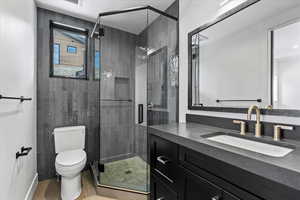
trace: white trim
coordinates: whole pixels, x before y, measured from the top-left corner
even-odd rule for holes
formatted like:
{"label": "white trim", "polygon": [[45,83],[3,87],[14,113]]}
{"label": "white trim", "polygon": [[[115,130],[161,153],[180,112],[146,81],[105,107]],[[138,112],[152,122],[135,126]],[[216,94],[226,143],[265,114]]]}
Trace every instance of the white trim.
{"label": "white trim", "polygon": [[38,184],[38,174],[36,173],[35,177],[34,177],[30,186],[27,192],[24,200],[32,200]]}

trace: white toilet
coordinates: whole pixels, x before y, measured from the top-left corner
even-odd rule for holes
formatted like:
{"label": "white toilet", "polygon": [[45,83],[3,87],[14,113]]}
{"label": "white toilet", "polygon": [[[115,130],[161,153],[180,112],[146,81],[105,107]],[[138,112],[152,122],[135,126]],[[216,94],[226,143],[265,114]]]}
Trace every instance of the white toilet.
{"label": "white toilet", "polygon": [[87,158],[86,153],[84,150],[85,144],[85,126],[72,126],[74,127],[69,127],[55,128],[53,132],[55,141],[55,151],[57,154],[56,158],[55,163],[56,172],[61,176],[61,196],[62,200],[73,200],[80,196],[81,192],[81,172],[85,166]]}

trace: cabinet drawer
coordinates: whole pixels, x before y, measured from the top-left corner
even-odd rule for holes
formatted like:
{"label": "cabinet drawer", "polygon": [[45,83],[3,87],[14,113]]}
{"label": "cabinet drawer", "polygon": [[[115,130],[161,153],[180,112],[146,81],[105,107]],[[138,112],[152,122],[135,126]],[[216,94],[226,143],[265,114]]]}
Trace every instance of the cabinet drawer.
{"label": "cabinet drawer", "polygon": [[173,143],[158,137],[154,136],[151,135],[150,139],[150,143],[151,165],[151,171],[157,175],[158,175],[165,179],[167,182],[175,187],[175,185],[177,180],[177,176],[178,154],[178,147],[177,145]]}
{"label": "cabinet drawer", "polygon": [[[240,200],[238,199],[247,200],[262,200],[255,192],[250,192],[242,188],[249,188],[247,187],[239,187],[242,185],[237,182],[246,183],[250,184],[256,181],[248,180],[252,177],[248,174],[233,166],[228,165],[222,162],[215,159],[189,149],[180,146],[179,153],[179,165],[188,170],[218,186],[224,191],[229,191],[230,193],[225,192],[222,200]],[[239,180],[235,183],[231,183],[232,180]]]}
{"label": "cabinet drawer", "polygon": [[151,188],[150,199],[153,200],[176,200],[177,198],[177,193],[175,192],[170,188],[162,181],[157,177],[155,175],[151,175]]}
{"label": "cabinet drawer", "polygon": [[219,200],[223,199],[223,195],[222,191],[219,187],[200,177],[192,173],[187,171],[184,169],[182,169],[182,178],[179,180],[183,183],[179,184],[181,185],[181,191],[179,195],[180,199],[181,200],[194,200],[198,199],[205,200]]}

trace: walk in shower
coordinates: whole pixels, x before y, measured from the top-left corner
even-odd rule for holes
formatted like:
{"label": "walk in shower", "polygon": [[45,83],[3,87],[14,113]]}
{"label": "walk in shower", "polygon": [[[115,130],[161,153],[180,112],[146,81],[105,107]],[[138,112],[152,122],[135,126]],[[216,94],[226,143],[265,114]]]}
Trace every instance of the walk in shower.
{"label": "walk in shower", "polygon": [[[100,59],[94,62],[99,62],[99,66],[95,68],[95,79],[99,80],[100,87],[100,121],[100,159],[92,165],[92,170],[98,186],[147,194],[149,190],[149,173],[147,139],[147,127],[155,125],[177,122],[178,102],[178,26],[176,17],[148,6],[130,9],[100,13],[92,37],[97,37],[95,45],[95,54],[100,55]],[[177,9],[176,5],[169,7],[170,11]]]}

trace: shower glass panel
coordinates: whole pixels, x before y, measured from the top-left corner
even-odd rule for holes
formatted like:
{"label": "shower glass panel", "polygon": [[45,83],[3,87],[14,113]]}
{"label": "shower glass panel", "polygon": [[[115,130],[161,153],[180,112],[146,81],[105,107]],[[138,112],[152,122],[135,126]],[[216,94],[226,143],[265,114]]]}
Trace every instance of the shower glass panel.
{"label": "shower glass panel", "polygon": [[148,25],[141,35],[147,36],[147,44],[148,48],[147,55],[148,59],[147,63],[147,102],[148,106],[147,117],[148,126],[163,124],[167,124],[178,121],[177,117],[178,107],[178,40],[177,21],[162,15],[160,15],[154,12],[149,12],[149,19],[154,19],[154,21]]}
{"label": "shower glass panel", "polygon": [[132,12],[104,16],[100,18],[100,27],[104,29],[104,36],[101,36],[99,42],[100,65],[94,73],[98,73],[100,88],[100,156],[98,177],[98,181],[100,186],[149,194],[149,173],[147,139],[147,126],[176,122],[178,100],[178,71],[177,36],[177,21],[155,13],[149,10],[145,9]]}

